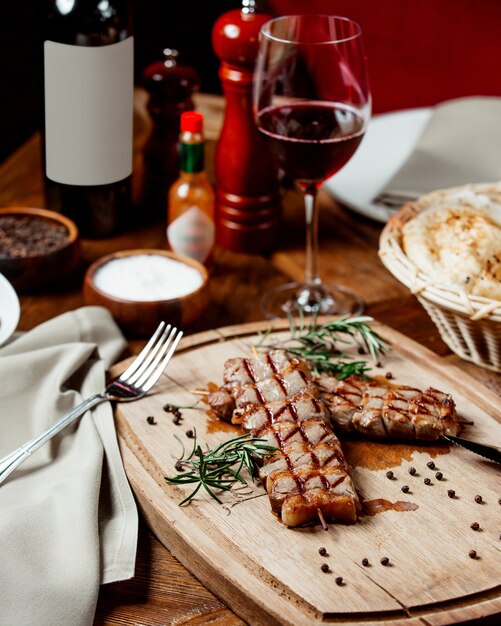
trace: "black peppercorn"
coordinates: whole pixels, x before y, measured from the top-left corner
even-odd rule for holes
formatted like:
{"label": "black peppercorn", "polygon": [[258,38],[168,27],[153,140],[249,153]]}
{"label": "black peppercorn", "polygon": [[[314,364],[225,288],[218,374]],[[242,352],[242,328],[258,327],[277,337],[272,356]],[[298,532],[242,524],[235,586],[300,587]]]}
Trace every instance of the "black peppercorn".
{"label": "black peppercorn", "polygon": [[426,478],[425,477],[424,482],[426,485],[430,485],[431,484],[431,480],[430,478]]}
{"label": "black peppercorn", "polygon": [[155,418],[152,416],[148,416],[146,419],[147,423],[151,425],[157,424],[156,423]]}
{"label": "black peppercorn", "polygon": [[174,417],[173,422],[178,425],[180,419],[182,419],[182,414],[179,408],[173,405],[167,404],[162,407],[165,412],[172,413]]}
{"label": "black peppercorn", "polygon": [[404,485],[401,487],[401,491],[405,493],[408,493],[409,491],[409,487],[408,485]]}
{"label": "black peppercorn", "polygon": [[479,495],[475,495],[474,500],[475,502],[479,504],[483,501],[481,496]]}
{"label": "black peppercorn", "polygon": [[369,560],[367,558],[363,558],[362,561],[362,565],[366,567],[369,565]]}
{"label": "black peppercorn", "polygon": [[479,530],[480,526],[478,522],[473,522],[470,527],[472,527],[470,528],[476,531]]}
{"label": "black peppercorn", "polygon": [[427,463],[427,467],[432,470],[435,469],[435,463],[433,461],[430,461]]}
{"label": "black peppercorn", "polygon": [[454,490],[450,489],[447,492],[449,498],[455,498],[455,494],[456,495]]}
{"label": "black peppercorn", "polygon": [[320,547],[318,551],[321,556],[327,556],[327,551],[325,547]]}
{"label": "black peppercorn", "polygon": [[393,471],[390,470],[386,472],[386,477],[391,480],[392,479],[394,478],[394,474]]}
{"label": "black peppercorn", "polygon": [[172,420],[172,422],[176,425],[180,425],[180,419],[179,417],[175,415]]}
{"label": "black peppercorn", "polygon": [[379,360],[377,363],[376,361],[376,366],[377,368],[381,368],[382,366],[382,364]]}
{"label": "black peppercorn", "polygon": [[500,504],[501,506],[501,498],[498,499],[498,504]]}
{"label": "black peppercorn", "polygon": [[441,472],[436,472],[435,476],[437,480],[441,481],[443,478],[443,473]]}
{"label": "black peppercorn", "polygon": [[187,430],[186,433],[185,433],[188,438],[192,438],[194,437],[194,433],[193,430],[189,429],[191,430]]}
{"label": "black peppercorn", "polygon": [[365,351],[364,347],[360,346],[357,350],[358,354],[363,355],[367,354],[366,353],[366,349]]}
{"label": "black peppercorn", "polygon": [[181,461],[177,461],[175,465],[175,469],[179,472],[183,471],[184,468],[182,463]]}
{"label": "black peppercorn", "polygon": [[327,563],[323,563],[320,568],[322,572],[326,573],[330,571],[329,565]]}
{"label": "black peppercorn", "polygon": [[385,375],[385,378],[390,380],[393,379],[393,374],[391,372],[387,372]]}
{"label": "black peppercorn", "polygon": [[410,475],[415,476],[416,474],[416,468],[412,467],[410,467],[408,471]]}
{"label": "black peppercorn", "polygon": [[0,256],[8,259],[41,256],[61,249],[68,241],[68,231],[66,226],[54,220],[32,215],[3,215],[0,219]]}
{"label": "black peppercorn", "polygon": [[343,578],[341,577],[337,577],[335,578],[335,582],[338,586],[342,586],[343,584]]}
{"label": "black peppercorn", "polygon": [[381,558],[380,562],[383,566],[387,566],[389,563],[389,559],[388,557],[385,557]]}
{"label": "black peppercorn", "polygon": [[468,554],[469,554],[469,557],[473,559],[477,558],[477,552],[474,550],[470,550]]}

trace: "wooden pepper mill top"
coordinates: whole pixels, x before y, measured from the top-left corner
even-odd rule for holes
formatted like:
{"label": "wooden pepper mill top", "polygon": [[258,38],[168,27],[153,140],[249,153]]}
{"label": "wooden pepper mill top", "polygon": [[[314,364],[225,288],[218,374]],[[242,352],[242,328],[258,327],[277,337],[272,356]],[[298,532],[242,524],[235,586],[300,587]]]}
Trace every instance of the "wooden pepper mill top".
{"label": "wooden pepper mill top", "polygon": [[242,8],[229,11],[220,16],[214,25],[212,33],[213,49],[222,62],[219,74],[226,99],[225,119],[215,153],[215,171],[217,187],[217,238],[220,245],[235,251],[248,252],[270,251],[276,247],[281,214],[277,168],[263,136],[259,132],[253,119],[252,102],[252,82],[254,65],[258,50],[258,40],[260,28],[272,16],[256,12],[254,0],[244,0]]}

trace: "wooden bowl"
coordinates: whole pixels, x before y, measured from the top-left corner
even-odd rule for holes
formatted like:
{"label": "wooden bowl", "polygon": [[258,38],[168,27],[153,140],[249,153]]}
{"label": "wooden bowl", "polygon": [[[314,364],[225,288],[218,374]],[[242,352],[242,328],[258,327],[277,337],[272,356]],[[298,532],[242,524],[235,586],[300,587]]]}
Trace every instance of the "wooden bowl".
{"label": "wooden bowl", "polygon": [[[201,316],[207,306],[209,298],[208,289],[208,273],[205,267],[196,261],[169,251],[154,249],[135,249],[110,254],[100,259],[90,266],[85,275],[83,290],[85,300],[87,304],[103,306],[109,310],[121,328],[125,331],[134,335],[145,336],[150,335],[162,320],[182,329],[186,328]],[[98,271],[111,261],[126,257],[140,256],[149,255],[165,257],[196,269],[200,272],[202,280],[201,285],[188,294],[163,300],[135,300],[118,297],[102,290],[96,283],[96,275]]]}
{"label": "wooden bowl", "polygon": [[11,283],[18,292],[25,292],[41,288],[65,278],[74,270],[78,263],[80,255],[79,235],[77,227],[74,222],[59,213],[39,208],[10,207],[0,209],[0,221],[3,216],[10,216],[24,220],[42,220],[65,227],[67,234],[67,238],[52,249],[46,251],[36,250],[26,250],[18,256],[8,256],[0,251],[0,271]]}

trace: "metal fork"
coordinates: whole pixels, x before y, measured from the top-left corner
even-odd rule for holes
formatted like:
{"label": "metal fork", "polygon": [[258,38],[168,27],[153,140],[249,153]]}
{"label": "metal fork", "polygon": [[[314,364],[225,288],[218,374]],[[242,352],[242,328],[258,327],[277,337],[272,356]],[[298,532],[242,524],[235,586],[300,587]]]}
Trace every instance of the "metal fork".
{"label": "metal fork", "polygon": [[145,396],[158,380],[173,354],[182,336],[183,332],[162,321],[157,329],[138,356],[124,372],[108,384],[104,392],[96,394],[84,401],[62,417],[53,425],[40,434],[0,460],[0,485],[10,474],[17,467],[34,452],[68,425],[93,407],[105,401],[127,402],[136,400]]}

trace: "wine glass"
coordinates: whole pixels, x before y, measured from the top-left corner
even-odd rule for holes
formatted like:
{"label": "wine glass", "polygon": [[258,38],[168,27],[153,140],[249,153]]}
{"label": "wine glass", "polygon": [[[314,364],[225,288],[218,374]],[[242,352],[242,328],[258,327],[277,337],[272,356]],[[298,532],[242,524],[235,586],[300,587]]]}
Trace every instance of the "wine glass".
{"label": "wine glass", "polygon": [[318,210],[316,194],[323,181],[337,172],[349,161],[363,138],[370,117],[371,103],[360,25],[347,18],[323,15],[279,16],[265,23],[260,30],[259,50],[254,73],[253,94],[254,117],[258,128],[266,137],[281,169],[299,184],[304,193],[306,221],[306,258],[305,279],[303,283],[294,282],[280,286],[265,295],[262,304],[265,315],[272,318],[298,314],[358,314],[364,306],[359,297],[341,286],[324,284],[318,274]]}

